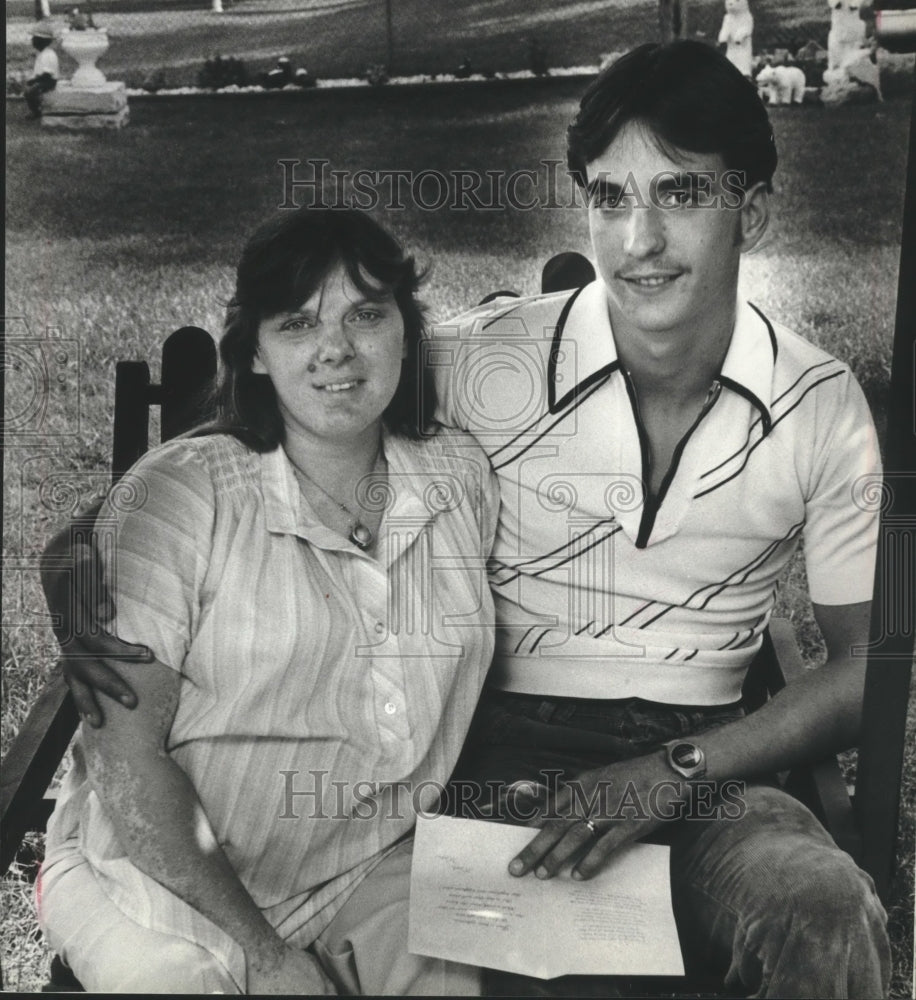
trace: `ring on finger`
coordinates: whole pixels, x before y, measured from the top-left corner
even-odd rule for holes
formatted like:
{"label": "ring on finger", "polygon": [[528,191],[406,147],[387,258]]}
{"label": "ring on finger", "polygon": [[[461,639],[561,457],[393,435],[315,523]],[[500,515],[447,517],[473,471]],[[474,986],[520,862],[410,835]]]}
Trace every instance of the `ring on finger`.
{"label": "ring on finger", "polygon": [[595,823],[591,818],[586,818],[584,822],[590,833],[593,837],[597,837],[599,833]]}

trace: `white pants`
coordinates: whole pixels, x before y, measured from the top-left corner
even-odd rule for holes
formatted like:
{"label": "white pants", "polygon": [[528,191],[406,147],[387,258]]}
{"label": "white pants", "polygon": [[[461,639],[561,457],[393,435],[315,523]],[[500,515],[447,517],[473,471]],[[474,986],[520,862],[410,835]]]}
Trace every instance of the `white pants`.
{"label": "white pants", "polygon": [[[117,908],[102,890],[88,864],[81,864],[43,879],[41,915],[43,928],[50,945],[89,992],[162,993],[237,993],[237,988],[220,961],[197,943],[138,925]],[[476,967],[408,954],[407,945],[409,878],[412,843],[407,842],[388,854],[358,885],[336,916],[309,948],[340,994],[479,996],[482,992],[482,974]]]}

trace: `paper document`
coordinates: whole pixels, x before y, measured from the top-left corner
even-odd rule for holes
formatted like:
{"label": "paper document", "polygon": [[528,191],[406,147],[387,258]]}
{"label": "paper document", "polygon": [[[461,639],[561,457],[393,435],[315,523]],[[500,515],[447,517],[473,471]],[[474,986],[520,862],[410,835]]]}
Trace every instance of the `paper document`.
{"label": "paper document", "polygon": [[671,900],[669,872],[669,847],[637,843],[621,849],[598,876],[584,882],[571,879],[568,866],[551,880],[539,880],[531,873],[519,879],[508,874],[507,864],[537,833],[533,828],[441,816],[418,819],[410,883],[409,952],[546,979],[569,974],[646,975],[682,975],[684,971]]}

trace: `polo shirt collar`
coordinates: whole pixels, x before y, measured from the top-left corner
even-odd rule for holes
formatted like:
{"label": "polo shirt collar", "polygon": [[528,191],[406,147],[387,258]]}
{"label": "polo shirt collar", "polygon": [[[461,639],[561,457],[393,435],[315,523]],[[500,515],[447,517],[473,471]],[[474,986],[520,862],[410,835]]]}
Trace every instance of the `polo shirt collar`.
{"label": "polo shirt collar", "polygon": [[765,436],[772,426],[771,409],[773,401],[773,381],[778,347],[773,326],[760,310],[746,301],[738,300],[735,327],[718,379],[722,385],[744,397],[760,412]]}
{"label": "polo shirt collar", "polygon": [[[597,279],[569,298],[558,320],[549,361],[548,392],[551,413],[559,412],[587,387],[620,367],[609,317],[605,285]],[[756,307],[740,299],[737,304],[735,328],[718,379],[723,386],[743,396],[760,412],[764,433],[768,433],[772,423],[770,412],[777,344],[772,324]]]}
{"label": "polo shirt collar", "polygon": [[261,485],[264,502],[267,531],[284,534],[299,534],[310,538],[313,529],[320,529],[322,525],[303,501],[292,464],[283,447],[279,446],[271,451],[261,454]]}
{"label": "polo shirt collar", "polygon": [[[267,530],[274,533],[296,535],[321,548],[352,551],[361,555],[366,555],[358,547],[343,539],[319,519],[301,492],[293,466],[283,447],[261,454],[261,483]],[[422,444],[390,434],[383,427],[382,442],[389,469],[388,507],[385,518],[409,518],[412,525],[419,528],[435,515],[414,484],[418,472],[426,471]],[[419,485],[421,489],[427,485],[424,479]]]}
{"label": "polo shirt collar", "polygon": [[605,287],[601,280],[595,280],[569,297],[558,320],[548,364],[548,387],[550,412],[556,413],[562,410],[577,396],[595,382],[620,367],[610,324]]}

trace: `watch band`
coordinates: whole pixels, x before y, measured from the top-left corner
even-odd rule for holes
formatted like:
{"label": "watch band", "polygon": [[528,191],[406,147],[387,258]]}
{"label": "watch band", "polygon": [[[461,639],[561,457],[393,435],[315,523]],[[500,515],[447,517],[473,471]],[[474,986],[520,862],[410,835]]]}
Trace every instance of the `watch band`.
{"label": "watch band", "polygon": [[676,739],[663,744],[668,764],[674,771],[686,779],[698,779],[704,777],[706,773],[706,759],[703,750],[693,742],[683,739]]}

